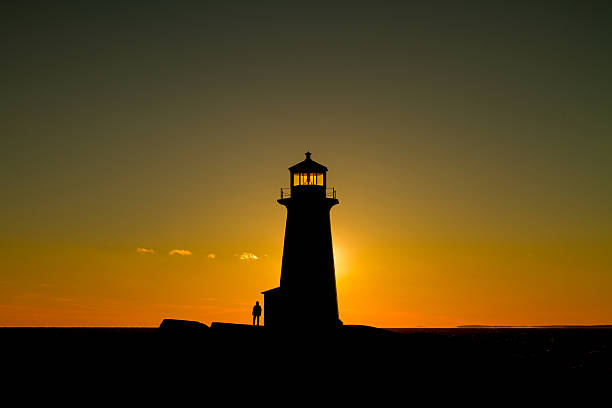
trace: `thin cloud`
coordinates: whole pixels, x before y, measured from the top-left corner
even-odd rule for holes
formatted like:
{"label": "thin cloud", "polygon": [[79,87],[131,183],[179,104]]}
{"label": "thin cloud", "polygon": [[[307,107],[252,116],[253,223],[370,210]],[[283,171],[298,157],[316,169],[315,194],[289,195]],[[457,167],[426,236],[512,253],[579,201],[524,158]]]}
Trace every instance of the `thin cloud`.
{"label": "thin cloud", "polygon": [[185,256],[188,255],[192,255],[192,252],[188,250],[180,249],[174,249],[169,252],[169,255],[181,255]]}
{"label": "thin cloud", "polygon": [[151,249],[141,248],[137,248],[136,251],[141,254],[155,254],[155,250]]}
{"label": "thin cloud", "polygon": [[212,253],[211,253],[207,255],[208,258],[212,260],[216,259],[216,254]]}
{"label": "thin cloud", "polygon": [[259,258],[258,256],[253,253],[247,252],[243,252],[243,253],[239,255],[239,259],[242,260],[247,261],[251,261],[258,260]]}

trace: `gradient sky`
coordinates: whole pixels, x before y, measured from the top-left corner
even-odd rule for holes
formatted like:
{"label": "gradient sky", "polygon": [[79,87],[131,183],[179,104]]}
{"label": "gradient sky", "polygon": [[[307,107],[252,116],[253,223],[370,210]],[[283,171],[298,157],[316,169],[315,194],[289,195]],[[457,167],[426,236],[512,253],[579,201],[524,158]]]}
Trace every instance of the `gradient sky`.
{"label": "gradient sky", "polygon": [[353,2],[171,2],[24,2],[2,6],[0,26],[1,77],[0,326],[157,326],[163,318],[250,323],[250,310],[262,291],[278,286],[286,210],[276,202],[280,187],[288,187],[288,167],[304,159],[304,151],[329,168],[327,185],[336,187],[340,204],[331,211],[340,314],[344,323],[394,327],[469,325],[612,324],[612,5],[606,1],[497,2],[493,1]]}

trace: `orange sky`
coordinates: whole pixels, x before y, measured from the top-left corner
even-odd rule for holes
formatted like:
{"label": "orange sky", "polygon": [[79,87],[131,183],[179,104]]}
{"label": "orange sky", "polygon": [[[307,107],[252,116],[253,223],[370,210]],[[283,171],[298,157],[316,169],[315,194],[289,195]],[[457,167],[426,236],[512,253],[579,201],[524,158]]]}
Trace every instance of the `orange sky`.
{"label": "orange sky", "polygon": [[0,215],[0,326],[156,326],[165,318],[250,323],[250,309],[262,291],[278,286],[286,210],[276,202],[281,187],[289,187],[288,167],[302,160],[307,149],[328,169],[328,186],[337,188],[340,204],[331,210],[340,317],[345,323],[393,327],[445,327],[466,324],[511,325],[612,324],[612,161],[612,103],[609,11],[560,1],[555,9],[526,3],[499,6],[477,1],[472,8],[463,4],[355,5],[350,9],[327,6],[251,5],[213,5],[173,6],[99,5],[12,6],[3,18],[8,45],[1,73],[6,82],[0,120],[3,125]]}

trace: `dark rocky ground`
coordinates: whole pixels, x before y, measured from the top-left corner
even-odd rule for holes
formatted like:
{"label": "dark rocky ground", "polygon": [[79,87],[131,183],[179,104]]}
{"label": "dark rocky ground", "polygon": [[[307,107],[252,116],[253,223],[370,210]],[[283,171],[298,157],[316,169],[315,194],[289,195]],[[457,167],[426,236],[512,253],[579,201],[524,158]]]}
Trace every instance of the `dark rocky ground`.
{"label": "dark rocky ground", "polygon": [[422,382],[437,383],[457,380],[475,382],[496,379],[501,383],[510,379],[537,381],[541,379],[610,376],[612,372],[612,329],[607,327],[594,328],[476,328],[438,329],[379,329],[363,326],[347,326],[331,331],[313,331],[305,327],[290,333],[274,332],[261,327],[219,324],[185,327],[172,325],[162,328],[0,328],[0,346],[4,352],[3,369],[19,382],[44,384],[59,383],[82,390],[105,385],[114,389],[121,385],[130,389],[166,387],[169,381],[210,391],[229,384],[255,384],[262,390],[287,390],[287,385],[309,389],[325,387],[338,388],[342,384],[350,384],[353,391],[380,385],[398,391]]}

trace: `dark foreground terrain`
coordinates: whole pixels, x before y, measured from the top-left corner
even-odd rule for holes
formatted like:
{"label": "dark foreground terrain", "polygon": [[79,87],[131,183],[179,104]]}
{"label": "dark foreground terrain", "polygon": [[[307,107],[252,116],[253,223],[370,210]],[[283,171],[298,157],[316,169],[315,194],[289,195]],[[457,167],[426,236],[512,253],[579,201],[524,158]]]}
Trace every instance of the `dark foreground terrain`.
{"label": "dark foreground terrain", "polygon": [[612,373],[612,329],[608,327],[592,328],[524,328],[391,329],[385,330],[362,326],[347,326],[333,331],[317,332],[305,328],[291,333],[275,332],[262,328],[225,324],[213,324],[210,328],[204,325],[191,327],[171,326],[160,328],[0,328],[0,341],[4,356],[4,371],[28,384],[37,381],[44,383],[59,382],[71,387],[121,383],[131,388],[146,384],[150,391],[152,384],[179,381],[186,387],[196,385],[211,391],[219,384],[255,383],[267,390],[276,389],[287,383],[307,387],[336,387],[345,381],[357,388],[375,383],[404,388],[413,385],[415,380],[437,382],[444,379],[541,378],[583,376],[592,374],[608,376]]}

